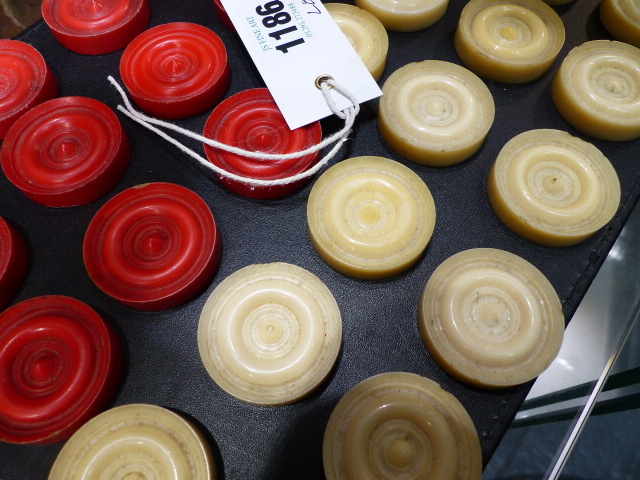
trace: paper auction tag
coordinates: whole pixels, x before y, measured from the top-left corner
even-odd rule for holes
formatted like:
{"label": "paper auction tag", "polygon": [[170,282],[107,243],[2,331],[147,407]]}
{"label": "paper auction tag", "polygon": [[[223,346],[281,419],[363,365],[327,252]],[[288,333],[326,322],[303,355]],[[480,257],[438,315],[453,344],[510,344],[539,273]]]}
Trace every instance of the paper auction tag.
{"label": "paper auction tag", "polygon": [[[315,84],[319,77],[328,75],[354,95],[360,103],[376,98],[383,93],[347,39],[332,18],[320,0],[221,0],[227,13],[281,111],[290,128],[294,129],[328,116],[332,114],[321,91]],[[337,94],[334,98],[339,109],[343,110],[351,106],[348,100]]]}

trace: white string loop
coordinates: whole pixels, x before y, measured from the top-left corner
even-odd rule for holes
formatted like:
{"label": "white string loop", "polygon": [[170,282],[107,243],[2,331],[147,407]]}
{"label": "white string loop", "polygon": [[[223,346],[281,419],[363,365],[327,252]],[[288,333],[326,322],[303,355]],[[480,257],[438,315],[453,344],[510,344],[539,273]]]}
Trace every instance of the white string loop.
{"label": "white string loop", "polygon": [[[173,124],[144,114],[136,110],[131,103],[126,93],[113,77],[109,75],[108,80],[116,89],[122,98],[124,105],[118,105],[117,109],[128,117],[161,137],[175,146],[183,152],[220,176],[252,186],[268,186],[285,185],[296,182],[313,175],[326,165],[337,153],[340,148],[347,140],[360,109],[357,99],[349,92],[332,79],[325,80],[320,84],[322,92],[329,107],[333,113],[345,121],[344,127],[326,138],[321,142],[306,149],[288,154],[273,154],[251,151],[225,144],[203,136]],[[208,145],[236,155],[259,160],[287,160],[303,157],[317,152],[335,143],[331,149],[321,160],[308,170],[292,176],[271,180],[258,179],[241,176],[220,168],[169,135],[158,127],[170,130]],[[342,111],[339,111],[334,100],[331,95],[330,90],[334,90],[349,100],[353,105]]]}

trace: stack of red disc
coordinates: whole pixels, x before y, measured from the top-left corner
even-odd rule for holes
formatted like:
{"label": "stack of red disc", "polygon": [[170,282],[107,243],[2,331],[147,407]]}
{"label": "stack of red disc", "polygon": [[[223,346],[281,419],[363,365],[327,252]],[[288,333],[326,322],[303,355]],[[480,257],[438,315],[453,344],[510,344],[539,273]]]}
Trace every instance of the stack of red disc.
{"label": "stack of red disc", "polygon": [[214,0],[214,3],[218,17],[225,27],[235,32],[235,28],[228,15],[225,9],[220,0]]}
{"label": "stack of red disc", "polygon": [[98,55],[110,53],[122,49],[136,36],[145,30],[149,23],[151,14],[147,0],[103,0],[99,1],[73,0],[42,0],[42,16],[54,36],[62,46],[76,53],[88,55]]}
{"label": "stack of red disc", "polygon": [[28,250],[24,239],[17,229],[5,219],[0,216],[0,311],[10,303],[22,284],[26,275],[28,266]]}
{"label": "stack of red disc", "polygon": [[84,242],[84,262],[89,275],[96,285],[107,294],[125,305],[145,311],[157,311],[178,306],[202,291],[210,282],[219,264],[222,249],[220,237],[213,215],[204,200],[192,191],[179,185],[159,182],[130,188],[115,196],[96,213],[87,230]]}
{"label": "stack of red disc", "polygon": [[42,205],[54,207],[65,207],[86,204],[107,193],[120,179],[128,167],[130,158],[130,144],[118,118],[112,110],[101,102],[87,97],[61,97],[43,103],[26,112],[9,130],[0,152],[2,167],[8,179],[27,196]]}
{"label": "stack of red disc", "polygon": [[[204,136],[222,143],[254,152],[273,154],[287,154],[304,150],[319,143],[322,139],[322,130],[319,121],[291,131],[267,88],[246,90],[228,98],[215,108],[204,126]],[[319,152],[296,158],[275,160],[254,159],[224,151],[205,144],[205,153],[212,163],[226,171],[248,179],[275,180],[293,176],[309,169],[319,160]],[[222,183],[234,192],[250,198],[269,199],[281,197],[296,191],[308,182],[308,177],[288,184],[264,186],[257,186],[221,175],[217,175]]]}
{"label": "stack of red disc", "polygon": [[136,104],[142,109],[153,116],[169,119],[189,118],[212,108],[226,93],[230,85],[231,77],[226,48],[220,37],[211,30],[198,24],[182,22],[175,22],[154,27],[137,36],[127,47],[123,53],[120,65],[120,74],[125,85]]}
{"label": "stack of red disc", "polygon": [[109,405],[119,385],[122,368],[122,352],[120,340],[114,329],[93,309],[81,301],[65,296],[41,296],[21,302],[0,313],[0,387],[0,440],[13,443],[53,443],[67,439],[82,425]]}
{"label": "stack of red disc", "polygon": [[37,49],[26,43],[19,41],[0,39],[0,140],[4,139],[10,127],[28,110],[38,104],[56,97],[58,90],[58,85],[55,77],[45,60]]}

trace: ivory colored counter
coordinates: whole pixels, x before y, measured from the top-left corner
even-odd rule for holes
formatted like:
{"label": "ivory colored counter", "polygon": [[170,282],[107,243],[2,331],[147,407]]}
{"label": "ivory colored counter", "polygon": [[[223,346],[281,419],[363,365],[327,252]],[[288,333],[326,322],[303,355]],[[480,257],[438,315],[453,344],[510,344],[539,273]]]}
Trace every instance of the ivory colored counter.
{"label": "ivory colored counter", "polygon": [[531,380],[544,371],[556,357],[562,342],[565,324],[561,303],[552,285],[534,265],[509,252],[488,248],[476,248],[457,253],[440,264],[427,283],[420,301],[418,325],[424,343],[429,352],[449,374],[467,383],[487,388],[500,388],[512,386]]}
{"label": "ivory colored counter", "polygon": [[591,236],[609,222],[617,212],[620,204],[620,183],[615,170],[608,159],[594,145],[560,130],[538,129],[519,134],[508,142],[500,152],[490,172],[488,180],[488,198],[495,212],[502,222],[515,232],[530,241],[549,246],[566,246],[578,243]]}
{"label": "ivory colored counter", "polygon": [[370,12],[379,19],[384,26],[389,30],[403,32],[412,32],[428,28],[441,19],[447,10],[448,0],[356,0],[356,5]]}
{"label": "ivory colored counter", "polygon": [[453,479],[460,480],[481,480],[481,461],[478,435],[468,413],[459,401],[434,381],[414,374],[402,372],[387,372],[365,379],[345,394],[333,410],[324,435],[323,452],[324,469],[327,480],[377,480],[383,478],[401,478],[427,480]]}
{"label": "ivory colored counter", "polygon": [[640,90],[640,49],[624,42],[604,40],[592,40],[584,43],[572,49],[563,60],[553,80],[552,87],[552,98],[557,109],[564,119],[580,131],[599,139],[614,141],[629,141],[640,137],[640,98],[638,94]]}
{"label": "ivory colored counter", "polygon": [[348,4],[334,3],[326,3],[325,7],[360,57],[374,79],[379,80],[386,64],[389,43],[387,32],[381,22],[372,14],[366,10]]}
{"label": "ivory colored counter", "polygon": [[130,404],[110,409],[89,421],[71,437],[59,454],[49,474],[49,480],[96,480],[104,478],[161,478],[165,480],[215,480],[217,476],[212,454],[209,446],[199,430],[181,416],[163,407],[143,404]]}
{"label": "ivory colored counter", "polygon": [[340,350],[342,331],[340,312],[334,297],[321,280],[311,273],[297,266],[278,262],[269,264],[249,265],[228,276],[210,295],[201,313],[198,329],[198,347],[203,364],[215,382],[227,392],[247,402],[263,405],[282,405],[292,403],[307,395],[325,379],[331,370]]}
{"label": "ivory colored counter", "polygon": [[447,166],[467,160],[480,148],[494,121],[495,107],[491,93],[482,80],[469,70],[454,63],[435,60],[426,60],[405,65],[392,73],[383,85],[378,116],[378,124],[382,138],[399,154],[416,163],[431,166]]}
{"label": "ivory colored counter", "polygon": [[463,64],[482,77],[509,84],[518,84],[532,81],[540,77],[549,69],[559,53],[565,41],[565,27],[559,15],[550,7],[540,0],[472,0],[465,7],[461,13],[454,41],[456,51]]}
{"label": "ivory colored counter", "polygon": [[397,162],[381,157],[362,156],[344,160],[324,172],[312,189],[307,204],[307,219],[311,242],[322,259],[337,271],[351,277],[370,280],[388,278],[399,274],[413,265],[424,252],[435,228],[436,214],[433,198],[426,184],[410,169]]}
{"label": "ivory colored counter", "polygon": [[625,42],[640,48],[640,4],[636,2],[624,0],[602,0],[599,7],[599,13],[600,19],[607,30],[615,39]]}

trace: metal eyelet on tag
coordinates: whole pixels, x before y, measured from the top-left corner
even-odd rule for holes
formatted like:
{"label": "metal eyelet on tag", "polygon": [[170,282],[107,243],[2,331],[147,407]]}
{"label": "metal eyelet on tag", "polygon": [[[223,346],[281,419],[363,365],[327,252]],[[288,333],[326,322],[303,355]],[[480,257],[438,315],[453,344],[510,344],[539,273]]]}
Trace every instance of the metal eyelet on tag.
{"label": "metal eyelet on tag", "polygon": [[328,83],[328,88],[333,88],[332,82],[336,82],[332,76],[325,74],[322,75],[318,76],[315,81],[315,86],[320,90],[322,90],[322,84],[324,83]]}

